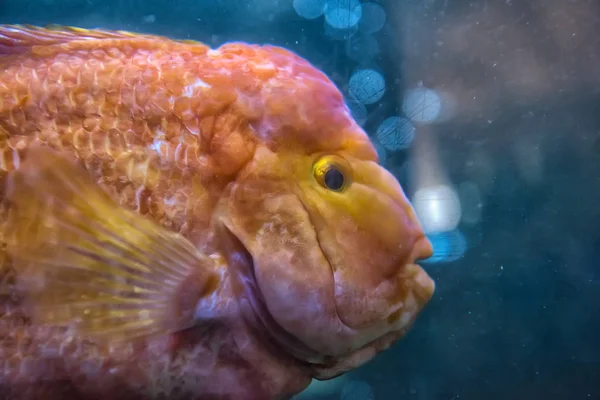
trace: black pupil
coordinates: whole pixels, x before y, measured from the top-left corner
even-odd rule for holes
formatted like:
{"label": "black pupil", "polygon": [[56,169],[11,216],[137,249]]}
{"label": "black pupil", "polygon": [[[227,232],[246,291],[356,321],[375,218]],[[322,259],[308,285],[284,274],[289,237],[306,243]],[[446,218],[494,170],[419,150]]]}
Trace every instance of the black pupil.
{"label": "black pupil", "polygon": [[339,190],[343,187],[344,183],[344,176],[341,171],[335,168],[331,168],[325,173],[324,180],[325,184],[329,189],[334,190]]}

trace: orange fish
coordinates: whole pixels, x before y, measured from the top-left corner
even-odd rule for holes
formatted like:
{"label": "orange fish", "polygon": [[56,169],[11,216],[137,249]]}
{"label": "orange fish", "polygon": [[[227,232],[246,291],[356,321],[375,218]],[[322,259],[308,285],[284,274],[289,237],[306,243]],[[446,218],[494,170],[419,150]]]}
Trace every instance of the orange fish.
{"label": "orange fish", "polygon": [[392,175],[378,164],[376,152],[366,133],[354,122],[340,92],[324,74],[294,53],[278,47],[229,42],[215,50],[199,43],[124,32],[57,27],[4,26],[0,26],[0,182],[2,207],[0,217],[2,275],[0,321],[0,391],[15,399],[285,399],[301,391],[314,379],[329,379],[358,367],[401,338],[433,294],[435,284],[416,261],[430,256],[433,250],[400,186]]}

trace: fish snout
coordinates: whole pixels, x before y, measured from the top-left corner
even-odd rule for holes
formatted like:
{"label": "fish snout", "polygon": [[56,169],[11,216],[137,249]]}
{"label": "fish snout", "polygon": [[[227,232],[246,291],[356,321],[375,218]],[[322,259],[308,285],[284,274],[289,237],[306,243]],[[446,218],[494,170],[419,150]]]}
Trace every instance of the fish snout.
{"label": "fish snout", "polygon": [[[400,248],[403,248],[403,262],[397,265],[397,270],[395,278],[400,280],[399,292],[394,295],[400,297],[400,304],[405,304],[409,297],[412,297],[418,307],[411,313],[407,313],[416,315],[425,305],[431,298],[435,289],[435,283],[425,270],[418,264],[429,258],[433,255],[433,247],[429,238],[425,235],[424,230],[410,203],[406,200],[403,204],[404,216],[407,228],[405,232],[403,243],[400,244]],[[399,300],[396,296],[394,300]]]}
{"label": "fish snout", "polygon": [[422,232],[417,238],[413,246],[410,258],[411,263],[417,263],[421,261],[425,260],[429,258],[433,255],[433,247],[431,241]]}
{"label": "fish snout", "polygon": [[425,235],[424,230],[420,222],[409,201],[403,196],[400,206],[397,210],[400,210],[398,227],[400,227],[399,234],[395,237],[400,238],[399,244],[398,242],[400,259],[404,265],[415,264],[423,260],[430,258],[433,254],[433,248],[429,238]]}

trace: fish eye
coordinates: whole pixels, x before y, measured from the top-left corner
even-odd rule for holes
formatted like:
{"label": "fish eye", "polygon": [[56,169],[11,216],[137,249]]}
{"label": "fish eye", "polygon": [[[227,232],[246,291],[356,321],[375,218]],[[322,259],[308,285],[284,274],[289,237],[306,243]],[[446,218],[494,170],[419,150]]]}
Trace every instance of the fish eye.
{"label": "fish eye", "polygon": [[325,174],[324,179],[325,186],[329,189],[335,191],[341,190],[343,188],[345,179],[343,172],[338,169],[333,165]]}
{"label": "fish eye", "polygon": [[349,166],[345,165],[344,160],[337,157],[323,157],[315,163],[313,170],[314,176],[321,186],[331,191],[340,192],[346,189],[350,183],[349,174],[350,169]]}

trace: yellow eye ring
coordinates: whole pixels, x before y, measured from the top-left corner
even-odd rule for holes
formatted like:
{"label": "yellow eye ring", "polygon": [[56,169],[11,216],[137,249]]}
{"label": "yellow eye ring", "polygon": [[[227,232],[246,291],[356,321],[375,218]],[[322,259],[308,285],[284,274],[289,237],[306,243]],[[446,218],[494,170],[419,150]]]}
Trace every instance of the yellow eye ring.
{"label": "yellow eye ring", "polygon": [[351,171],[349,164],[345,159],[335,156],[325,156],[316,161],[313,167],[313,175],[319,184],[326,189],[336,192],[341,192],[347,189],[351,181],[350,177]]}

